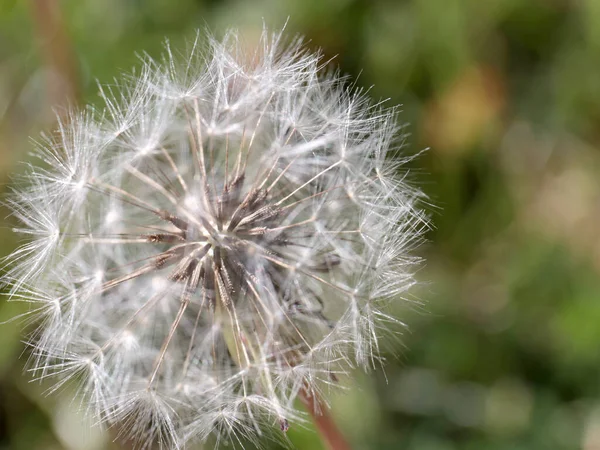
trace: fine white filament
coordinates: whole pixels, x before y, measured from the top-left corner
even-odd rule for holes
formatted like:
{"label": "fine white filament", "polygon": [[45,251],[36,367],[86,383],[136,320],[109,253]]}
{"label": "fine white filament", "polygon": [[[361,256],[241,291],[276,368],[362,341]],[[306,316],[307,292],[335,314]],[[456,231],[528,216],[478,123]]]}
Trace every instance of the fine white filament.
{"label": "fine white filament", "polygon": [[54,391],[74,381],[80,386],[82,403],[100,422],[113,426],[143,447],[181,448],[212,435],[230,440],[258,437],[267,426],[285,429],[298,417],[293,401],[300,392],[309,396],[334,383],[350,366],[371,366],[378,360],[378,333],[393,319],[383,311],[388,301],[401,299],[414,280],[415,257],[410,255],[428,222],[417,205],[423,194],[407,185],[399,174],[405,159],[391,159],[399,144],[395,111],[370,103],[363,93],[350,90],[336,74],[322,74],[321,56],[305,51],[297,40],[284,45],[281,35],[264,32],[259,46],[247,51],[234,31],[220,41],[200,36],[186,55],[178,56],[169,49],[160,63],[145,57],[141,71],[101,90],[105,108],[72,114],[52,137],[43,137],[36,150],[41,162],[28,169],[25,188],[16,189],[9,203],[28,241],[3,261],[12,298],[28,302],[37,327],[27,341],[32,347],[31,368],[37,379],[55,379]]}

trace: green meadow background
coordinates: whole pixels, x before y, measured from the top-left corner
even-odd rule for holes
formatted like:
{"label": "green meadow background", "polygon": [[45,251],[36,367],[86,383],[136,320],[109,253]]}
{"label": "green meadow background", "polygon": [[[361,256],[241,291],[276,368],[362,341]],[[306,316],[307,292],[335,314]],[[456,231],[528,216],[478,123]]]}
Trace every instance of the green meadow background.
{"label": "green meadow background", "polygon": [[[428,208],[434,225],[419,253],[428,260],[417,275],[424,283],[414,292],[415,302],[399,304],[393,312],[410,326],[387,346],[385,369],[343,380],[347,390],[332,397],[333,415],[356,450],[509,450],[600,449],[600,1],[594,0],[112,0],[0,0],[0,190],[5,194],[12,175],[19,173],[31,147],[29,138],[54,127],[54,110],[70,102],[99,104],[97,81],[104,84],[139,65],[137,51],[159,58],[165,37],[177,48],[207,27],[219,36],[228,27],[237,27],[249,43],[256,39],[263,24],[306,36],[307,46],[321,51],[376,99],[402,105],[400,119],[409,135],[404,151],[415,154],[429,148],[411,164],[409,177],[430,196]],[[115,450],[110,437],[84,424],[70,395],[43,396],[44,387],[22,372],[26,360],[21,323],[11,321],[0,326],[0,450]],[[288,436],[298,450],[318,450],[323,448],[310,425],[292,427]],[[7,209],[1,209],[0,255],[8,254],[18,244]],[[6,321],[24,308],[1,297],[0,321]]]}

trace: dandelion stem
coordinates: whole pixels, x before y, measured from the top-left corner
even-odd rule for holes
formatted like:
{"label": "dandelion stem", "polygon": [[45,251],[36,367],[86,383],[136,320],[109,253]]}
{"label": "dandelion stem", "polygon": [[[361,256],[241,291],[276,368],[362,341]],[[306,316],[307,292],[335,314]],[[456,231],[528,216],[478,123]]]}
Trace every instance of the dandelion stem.
{"label": "dandelion stem", "polygon": [[51,95],[52,106],[64,106],[70,101],[78,101],[79,93],[78,77],[73,49],[60,11],[60,2],[55,0],[36,0],[31,2],[32,13],[38,33],[47,66],[59,76],[61,82],[57,83],[55,79],[48,79],[48,88]]}
{"label": "dandelion stem", "polygon": [[319,398],[316,393],[308,394],[304,389],[299,393],[299,397],[312,417],[318,431],[326,446],[330,450],[350,450],[352,449],[328,412],[328,408]]}

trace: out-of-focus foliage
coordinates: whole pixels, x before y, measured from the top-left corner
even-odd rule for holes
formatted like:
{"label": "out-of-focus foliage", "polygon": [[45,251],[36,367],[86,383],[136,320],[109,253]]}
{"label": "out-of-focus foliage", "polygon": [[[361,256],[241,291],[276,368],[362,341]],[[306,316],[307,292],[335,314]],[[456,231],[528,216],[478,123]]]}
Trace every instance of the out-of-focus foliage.
{"label": "out-of-focus foliage", "polygon": [[[67,0],[0,0],[0,180],[4,186],[19,168],[16,162],[28,159],[28,138],[52,127],[52,108],[57,106],[56,86],[69,82],[48,53],[72,52],[73,72],[83,103],[98,102],[96,79],[105,84],[137,64],[136,50],[159,58],[165,36],[178,47],[205,26],[218,35],[229,26],[239,27],[251,42],[264,22],[272,28],[282,27],[288,17],[287,32],[303,34],[312,48],[318,48],[376,98],[389,98],[388,105],[402,104],[401,120],[409,124],[406,152],[432,147],[415,161],[409,176],[429,193],[434,227],[422,252],[428,261],[419,277],[428,283],[415,293],[415,301],[393,311],[410,325],[398,341],[389,340],[386,369],[341,382],[351,389],[333,398],[334,415],[356,449],[472,450],[600,449],[600,105],[600,3],[596,0],[259,0]],[[114,448],[110,438],[82,424],[70,395],[43,396],[44,388],[22,375],[21,323],[11,322],[0,326],[0,449],[22,450],[99,450]],[[35,11],[41,3],[58,4],[70,48],[60,49],[43,24],[54,19]],[[288,434],[299,449],[320,449],[315,432],[297,427]],[[0,233],[0,253],[7,254],[16,244],[9,218]],[[24,307],[1,300],[0,320],[8,320]]]}

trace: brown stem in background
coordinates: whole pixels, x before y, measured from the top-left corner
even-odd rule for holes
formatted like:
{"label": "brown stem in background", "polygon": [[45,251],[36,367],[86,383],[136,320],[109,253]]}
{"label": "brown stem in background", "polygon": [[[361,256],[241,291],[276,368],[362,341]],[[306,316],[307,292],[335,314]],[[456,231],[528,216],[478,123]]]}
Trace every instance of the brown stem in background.
{"label": "brown stem in background", "polygon": [[64,106],[76,102],[79,98],[79,85],[73,49],[63,22],[58,0],[31,0],[33,20],[36,28],[46,66],[49,71],[48,83],[49,101],[53,107]]}
{"label": "brown stem in background", "polygon": [[326,446],[330,450],[351,450],[350,446],[330,415],[328,409],[314,393],[310,397],[303,389],[299,396],[302,401],[311,415],[319,433],[321,436]]}

